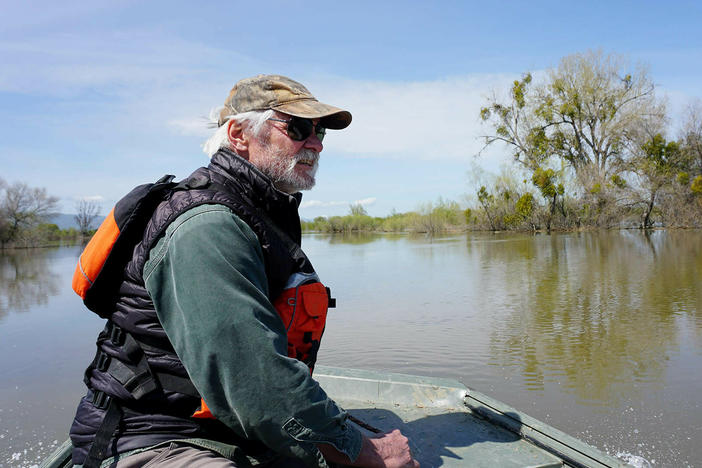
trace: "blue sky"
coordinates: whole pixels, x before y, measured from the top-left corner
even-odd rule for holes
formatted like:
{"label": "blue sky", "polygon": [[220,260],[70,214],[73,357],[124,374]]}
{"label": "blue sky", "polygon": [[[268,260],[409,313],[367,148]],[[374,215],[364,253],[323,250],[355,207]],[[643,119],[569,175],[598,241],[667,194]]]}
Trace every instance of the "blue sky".
{"label": "blue sky", "polygon": [[301,212],[303,218],[347,213],[349,204],[361,201],[372,216],[412,210],[439,197],[461,201],[474,190],[476,168],[495,174],[506,164],[505,149],[496,147],[476,159],[486,129],[479,123],[478,112],[490,92],[504,90],[525,71],[537,72],[554,67],[563,56],[592,49],[625,55],[632,61],[647,64],[659,96],[668,99],[672,135],[686,105],[702,95],[702,7],[699,3],[630,1],[612,2],[419,2],[201,1],[197,2],[161,1],[61,2],[0,0],[0,178],[43,187],[61,199],[62,212],[73,212],[76,201],[84,197],[100,201],[104,213],[130,188],[170,172],[181,178],[208,161],[199,147],[209,134],[204,118],[213,107],[220,106],[236,80],[260,73],[280,73],[302,82],[321,100],[351,110],[355,120],[345,132],[329,132],[322,155],[317,187],[305,195]]}

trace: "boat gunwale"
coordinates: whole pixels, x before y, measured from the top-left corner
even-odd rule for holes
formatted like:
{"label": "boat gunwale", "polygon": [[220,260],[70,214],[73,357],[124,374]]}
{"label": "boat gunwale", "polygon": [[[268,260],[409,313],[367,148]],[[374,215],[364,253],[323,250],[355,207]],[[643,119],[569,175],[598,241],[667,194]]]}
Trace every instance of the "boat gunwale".
{"label": "boat gunwale", "polygon": [[[519,436],[526,441],[561,459],[568,466],[583,468],[624,468],[630,466],[618,459],[537,419],[515,409],[500,401],[474,390],[455,380],[386,372],[325,366],[316,366],[314,375],[323,388],[335,380],[364,382],[374,395],[365,395],[378,399],[390,395],[392,399],[389,403],[394,404],[404,396],[395,392],[403,388],[408,392],[410,388],[419,389],[423,392],[441,392],[443,398],[431,402],[429,406],[463,410]],[[71,466],[71,443],[68,439],[41,463],[41,468],[63,468]],[[369,398],[358,397],[348,400],[362,402],[370,402]],[[372,391],[373,383],[377,390]],[[341,399],[337,394],[333,398]]]}
{"label": "boat gunwale", "polygon": [[473,414],[513,433],[544,450],[560,458],[569,466],[580,468],[623,468],[631,466],[612,456],[592,446],[516,409],[502,402],[470,388],[456,380],[368,370],[351,369],[335,367],[317,366],[314,377],[323,382],[328,379],[340,379],[373,382],[378,384],[378,397],[389,394],[396,398],[398,396],[381,390],[382,386],[391,386],[394,391],[405,385],[421,388],[443,389],[461,396],[461,404],[463,408]]}

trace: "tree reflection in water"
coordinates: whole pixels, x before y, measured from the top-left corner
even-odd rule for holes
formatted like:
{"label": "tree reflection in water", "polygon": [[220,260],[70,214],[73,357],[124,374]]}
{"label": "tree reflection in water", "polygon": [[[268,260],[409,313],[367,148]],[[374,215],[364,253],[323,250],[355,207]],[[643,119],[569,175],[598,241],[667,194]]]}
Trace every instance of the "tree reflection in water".
{"label": "tree reflection in water", "polygon": [[47,304],[50,297],[57,295],[59,291],[60,277],[53,269],[53,261],[52,254],[56,249],[24,249],[0,251],[0,321],[11,311],[16,312],[26,312],[33,306]]}
{"label": "tree reflection in water", "polygon": [[480,248],[483,261],[491,263],[492,281],[501,280],[509,296],[502,299],[504,308],[511,311],[491,335],[491,355],[497,365],[519,369],[527,388],[542,390],[547,381],[558,382],[577,397],[581,404],[611,403],[636,389],[635,382],[663,383],[667,360],[679,347],[681,319],[693,320],[697,340],[702,334],[701,308],[702,288],[699,276],[702,271],[702,250],[697,237],[674,232],[658,231],[646,234],[638,232],[607,232],[542,236],[540,240],[529,237],[502,242],[476,244],[470,248]]}

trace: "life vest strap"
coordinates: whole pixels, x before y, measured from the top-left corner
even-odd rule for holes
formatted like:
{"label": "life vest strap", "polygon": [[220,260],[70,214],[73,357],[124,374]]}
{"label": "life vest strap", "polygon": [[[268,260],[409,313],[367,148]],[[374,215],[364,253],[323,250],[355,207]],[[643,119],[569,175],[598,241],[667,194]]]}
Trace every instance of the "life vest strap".
{"label": "life vest strap", "polygon": [[[136,366],[129,365],[103,351],[99,346],[93,362],[86,372],[86,380],[92,367],[108,374],[115,379],[137,400],[160,388],[200,398],[199,394],[190,380],[186,378],[161,372],[153,372],[148,364],[147,358],[139,342],[129,333],[109,320],[98,338],[98,344],[108,339],[116,346],[121,348],[130,359],[139,360]],[[106,451],[115,431],[118,427],[123,413],[120,403],[103,391],[97,390],[92,390],[93,394],[91,402],[96,408],[106,410],[103,420],[97,431],[83,467],[88,468],[99,468],[101,463],[106,457]]]}
{"label": "life vest strap", "polygon": [[91,447],[83,464],[83,468],[99,468],[102,462],[106,457],[106,451],[110,441],[122,418],[122,411],[119,406],[111,397],[100,391],[96,391],[93,396],[93,402],[99,402],[100,406],[95,405],[101,409],[106,409],[105,415],[101,424],[96,433]]}
{"label": "life vest strap", "polygon": [[189,378],[158,371],[152,371],[143,348],[149,346],[144,346],[129,333],[109,320],[104,330],[101,334],[102,339],[109,339],[113,345],[118,347],[133,361],[138,361],[135,366],[127,364],[110,355],[98,347],[97,353],[90,368],[92,367],[108,374],[118,381],[132,396],[136,401],[147,394],[160,389],[166,391],[177,392],[200,399],[200,395]]}

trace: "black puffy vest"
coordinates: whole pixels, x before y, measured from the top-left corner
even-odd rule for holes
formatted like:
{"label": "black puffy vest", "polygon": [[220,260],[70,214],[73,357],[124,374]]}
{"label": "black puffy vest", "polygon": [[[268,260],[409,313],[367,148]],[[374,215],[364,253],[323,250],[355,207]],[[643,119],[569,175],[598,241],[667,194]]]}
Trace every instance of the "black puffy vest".
{"label": "black puffy vest", "polygon": [[[146,228],[142,241],[134,247],[131,259],[125,268],[118,299],[110,319],[97,340],[98,354],[84,374],[89,393],[80,401],[70,433],[73,445],[73,463],[83,463],[105,414],[104,400],[108,397],[118,402],[123,411],[118,438],[111,442],[108,456],[178,438],[198,437],[231,442],[242,439],[230,429],[216,420],[198,420],[189,417],[200,405],[200,397],[189,382],[187,374],[160,324],[142,277],[143,268],[151,249],[171,222],[188,210],[202,204],[224,204],[250,226],[259,239],[263,253],[271,303],[282,292],[288,278],[295,272],[314,273],[312,266],[300,249],[301,233],[298,211],[299,198],[278,191],[266,177],[252,165],[231,152],[223,150],[214,155],[209,165],[195,171],[187,180],[187,190],[175,190],[157,206]],[[157,379],[139,379],[139,373],[147,369]],[[263,448],[242,440],[253,451]]]}

